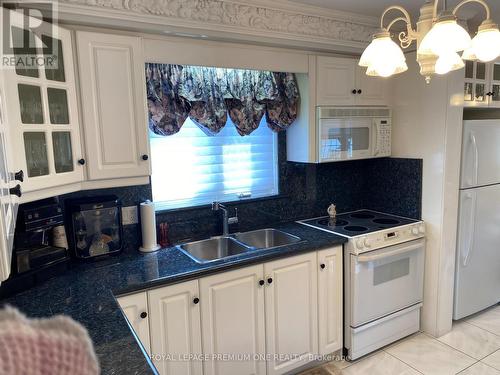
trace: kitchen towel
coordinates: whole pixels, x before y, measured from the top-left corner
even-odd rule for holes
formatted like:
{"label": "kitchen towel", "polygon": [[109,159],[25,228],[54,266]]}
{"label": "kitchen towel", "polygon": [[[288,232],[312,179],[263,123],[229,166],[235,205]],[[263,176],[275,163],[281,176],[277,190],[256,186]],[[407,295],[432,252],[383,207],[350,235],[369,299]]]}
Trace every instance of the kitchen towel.
{"label": "kitchen towel", "polygon": [[44,319],[29,319],[15,308],[8,306],[0,311],[0,375],[26,374],[33,375],[99,375],[99,367],[91,340],[86,329],[81,325],[69,317],[61,315]]}
{"label": "kitchen towel", "polygon": [[156,227],[156,223],[155,208],[154,203],[149,200],[140,204],[140,213],[142,236],[142,245],[139,250],[142,252],[151,252],[161,249],[157,242]]}

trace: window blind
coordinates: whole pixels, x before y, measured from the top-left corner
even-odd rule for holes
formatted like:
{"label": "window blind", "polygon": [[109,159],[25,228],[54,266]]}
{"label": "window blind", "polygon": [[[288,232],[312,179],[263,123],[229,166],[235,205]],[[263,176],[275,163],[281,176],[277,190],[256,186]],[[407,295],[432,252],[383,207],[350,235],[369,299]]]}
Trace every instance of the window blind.
{"label": "window blind", "polygon": [[228,201],[269,196],[278,194],[278,162],[277,135],[268,128],[263,116],[263,123],[251,134],[243,137],[239,135],[234,125],[229,118],[226,126],[216,136],[208,136],[188,118],[178,133],[167,137],[158,136],[151,132],[150,137],[152,159],[152,182],[153,196],[157,209],[167,209],[208,204],[214,201]]}

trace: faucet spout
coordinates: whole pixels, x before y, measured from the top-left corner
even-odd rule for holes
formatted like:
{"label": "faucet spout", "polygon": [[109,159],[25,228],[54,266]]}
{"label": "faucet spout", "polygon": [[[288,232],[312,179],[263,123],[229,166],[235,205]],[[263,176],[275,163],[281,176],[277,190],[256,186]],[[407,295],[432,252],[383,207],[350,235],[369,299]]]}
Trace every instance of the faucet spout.
{"label": "faucet spout", "polygon": [[221,202],[213,202],[212,205],[212,210],[215,211],[222,211],[223,215],[223,236],[228,236],[229,234],[229,220],[228,209],[223,205],[219,203]]}

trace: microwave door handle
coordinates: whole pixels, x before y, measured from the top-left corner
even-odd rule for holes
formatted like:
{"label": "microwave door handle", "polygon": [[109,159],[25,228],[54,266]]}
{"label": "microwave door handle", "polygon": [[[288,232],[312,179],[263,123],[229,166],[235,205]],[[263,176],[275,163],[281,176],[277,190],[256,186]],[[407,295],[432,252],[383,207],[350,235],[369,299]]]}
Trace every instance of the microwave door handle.
{"label": "microwave door handle", "polygon": [[360,263],[365,263],[374,261],[402,254],[416,250],[420,248],[424,248],[421,242],[409,246],[391,251],[389,251],[377,254],[369,255],[361,255],[357,256],[357,261]]}
{"label": "microwave door handle", "polygon": [[374,147],[373,156],[377,156],[379,153],[379,147],[378,143],[379,143],[378,137],[379,133],[379,125],[378,121],[374,121],[372,128],[373,132],[373,139]]}
{"label": "microwave door handle", "polygon": [[466,267],[470,258],[470,257],[474,243],[474,223],[476,207],[476,195],[472,193],[468,193],[465,198],[471,199],[471,212],[469,216],[469,238],[467,242],[467,249],[465,255],[464,253],[463,262],[463,266]]}

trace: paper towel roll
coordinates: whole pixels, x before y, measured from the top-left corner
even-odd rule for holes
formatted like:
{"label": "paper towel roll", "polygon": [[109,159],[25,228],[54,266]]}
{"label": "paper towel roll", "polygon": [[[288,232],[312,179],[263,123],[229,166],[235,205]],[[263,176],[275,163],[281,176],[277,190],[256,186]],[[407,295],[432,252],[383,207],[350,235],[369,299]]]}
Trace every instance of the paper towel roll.
{"label": "paper towel roll", "polygon": [[143,246],[138,249],[142,252],[152,252],[161,249],[157,242],[156,230],[156,226],[155,209],[154,204],[149,200],[140,204],[140,214]]}

